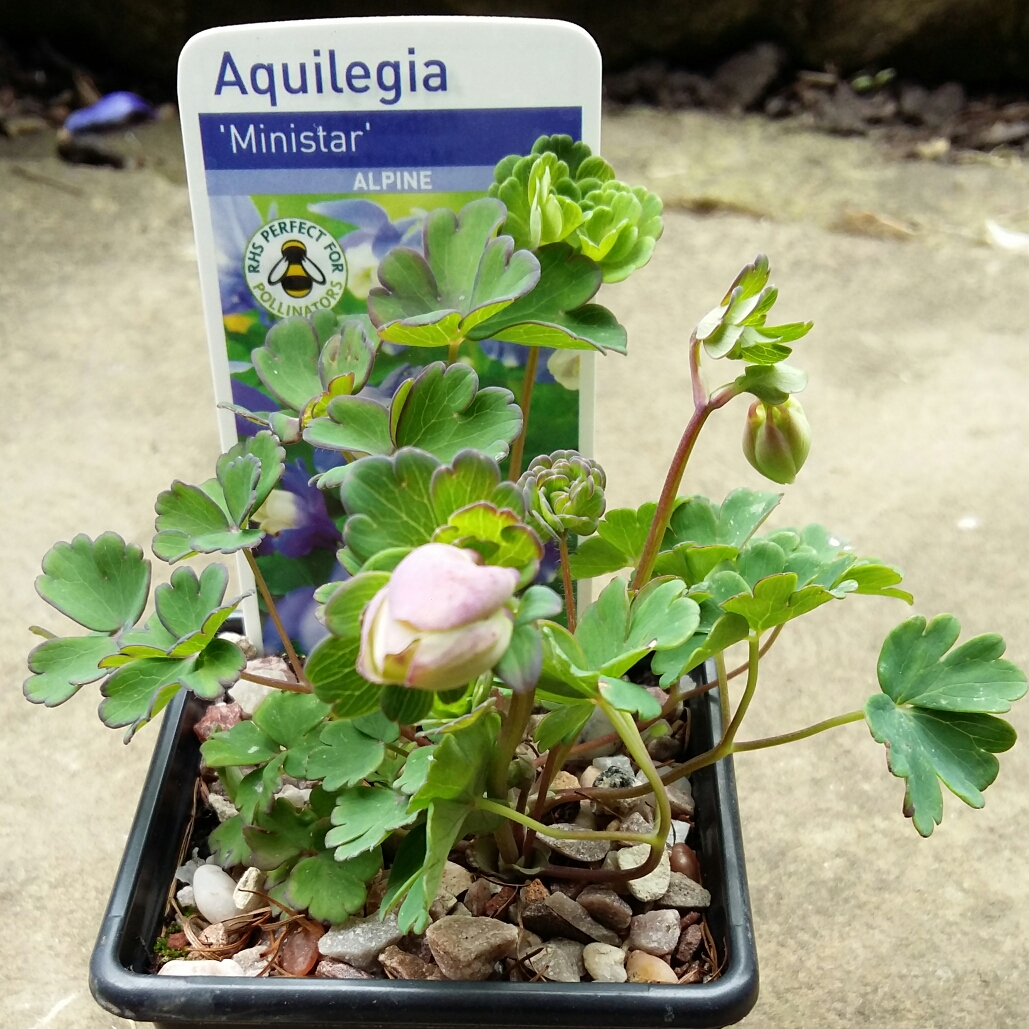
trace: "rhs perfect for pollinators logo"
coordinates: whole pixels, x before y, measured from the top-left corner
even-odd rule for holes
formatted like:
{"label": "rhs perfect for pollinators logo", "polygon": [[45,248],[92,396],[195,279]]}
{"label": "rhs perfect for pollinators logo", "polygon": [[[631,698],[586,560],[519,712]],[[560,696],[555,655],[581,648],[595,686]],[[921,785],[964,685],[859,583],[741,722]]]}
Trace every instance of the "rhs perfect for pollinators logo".
{"label": "rhs perfect for pollinators logo", "polygon": [[347,267],[342,248],[332,234],[317,224],[302,218],[277,218],[258,229],[248,242],[244,252],[244,273],[248,287],[260,305],[278,318],[293,315],[308,316],[316,311],[332,309],[343,296],[347,280]]}

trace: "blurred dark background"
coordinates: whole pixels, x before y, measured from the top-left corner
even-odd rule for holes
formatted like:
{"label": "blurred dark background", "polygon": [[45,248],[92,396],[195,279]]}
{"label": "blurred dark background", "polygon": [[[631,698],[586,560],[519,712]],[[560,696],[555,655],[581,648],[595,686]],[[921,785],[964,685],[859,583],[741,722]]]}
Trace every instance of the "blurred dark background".
{"label": "blurred dark background", "polygon": [[4,0],[0,5],[0,38],[25,66],[45,65],[36,51],[43,41],[65,59],[90,69],[102,91],[131,87],[157,101],[173,99],[176,56],[189,36],[207,27],[251,21],[381,14],[477,14],[555,17],[580,23],[599,41],[608,70],[616,71],[659,58],[672,67],[709,71],[731,55],[763,40],[779,45],[794,68],[832,69],[848,77],[864,69],[888,67],[930,86],[956,79],[973,89],[1022,87],[1029,79],[1029,0],[655,0],[632,4],[610,0],[524,0],[503,4],[479,0],[295,0],[291,4],[264,0],[154,0]]}

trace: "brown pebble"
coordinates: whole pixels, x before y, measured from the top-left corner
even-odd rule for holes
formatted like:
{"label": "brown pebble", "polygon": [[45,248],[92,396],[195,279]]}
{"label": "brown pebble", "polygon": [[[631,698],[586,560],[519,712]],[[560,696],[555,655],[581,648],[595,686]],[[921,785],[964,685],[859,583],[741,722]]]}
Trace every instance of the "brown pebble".
{"label": "brown pebble", "polygon": [[542,881],[538,878],[531,881],[522,888],[521,893],[522,900],[526,903],[531,903],[544,900],[550,895],[550,891]]}
{"label": "brown pebble", "polygon": [[478,917],[483,915],[486,907],[496,891],[496,886],[489,880],[482,877],[473,882],[466,892],[464,900],[465,905],[473,916]]}
{"label": "brown pebble", "polygon": [[690,911],[681,918],[680,923],[680,927],[682,931],[691,926],[700,923],[702,916],[699,911]]}
{"label": "brown pebble", "polygon": [[325,933],[320,927],[316,930],[312,927],[302,927],[290,932],[278,950],[277,961],[284,971],[295,976],[306,976],[319,961],[318,939]]}
{"label": "brown pebble", "polygon": [[695,852],[685,843],[674,844],[669,857],[672,871],[678,872],[687,876],[695,882],[701,883],[701,874],[699,861]]}
{"label": "brown pebble", "polygon": [[678,982],[683,985],[695,984],[703,981],[705,973],[703,964],[699,961],[695,961],[685,970]]}
{"label": "brown pebble", "polygon": [[369,973],[337,960],[329,958],[324,958],[318,962],[315,971],[315,976],[319,978],[342,979],[372,979],[376,977]]}
{"label": "brown pebble", "polygon": [[409,980],[426,980],[442,977],[437,967],[422,960],[415,955],[405,951],[394,945],[386,948],[379,954],[378,959],[384,970],[391,978]]}
{"label": "brown pebble", "polygon": [[194,733],[204,743],[214,732],[228,730],[243,719],[243,711],[239,704],[235,702],[226,703],[220,702],[209,706],[202,717],[194,724]]}
{"label": "brown pebble", "polygon": [[433,959],[430,947],[424,934],[421,935],[409,934],[399,941],[400,948],[418,957],[426,963],[432,963]]}
{"label": "brown pebble", "polygon": [[682,933],[675,951],[675,959],[677,963],[684,964],[692,961],[703,942],[703,933],[700,924],[689,925]]}
{"label": "brown pebble", "polygon": [[483,913],[487,917],[496,917],[510,905],[514,898],[516,893],[516,888],[512,886],[508,886],[503,888],[490,899],[486,904]]}
{"label": "brown pebble", "polygon": [[585,887],[578,896],[577,900],[597,922],[615,931],[622,932],[628,929],[634,912],[629,904],[609,888],[599,884],[592,884]]}

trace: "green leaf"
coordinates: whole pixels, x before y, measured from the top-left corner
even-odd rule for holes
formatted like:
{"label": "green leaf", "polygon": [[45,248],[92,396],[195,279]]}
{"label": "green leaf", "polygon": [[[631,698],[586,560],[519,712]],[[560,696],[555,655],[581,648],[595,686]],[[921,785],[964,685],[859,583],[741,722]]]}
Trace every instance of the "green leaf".
{"label": "green leaf", "polygon": [[338,333],[330,337],[322,348],[318,364],[319,376],[323,387],[327,390],[334,381],[341,376],[349,376],[348,387],[349,394],[356,394],[365,386],[374,364],[379,339],[367,316],[349,318],[343,322]]}
{"label": "green leaf", "polygon": [[228,581],[228,570],[223,564],[213,563],[204,568],[199,578],[191,568],[183,567],[176,569],[171,576],[170,583],[157,586],[154,591],[156,613],[161,623],[176,640],[202,629],[210,613],[221,605]]}
{"label": "green leaf", "polygon": [[323,721],[329,711],[329,706],[313,695],[276,690],[265,697],[254,712],[252,720],[256,727],[277,743],[287,748],[292,747],[298,740]]}
{"label": "green leaf", "polygon": [[126,543],[117,533],[107,532],[92,540],[84,534],[77,535],[71,543],[59,542],[43,557],[42,574],[36,580],[36,589],[40,596],[59,611],[91,630],[111,633],[135,622],[144,610],[149,590],[151,567],[138,546]]}
{"label": "green leaf", "polygon": [[282,788],[284,763],[288,755],[284,751],[270,760],[267,764],[257,767],[242,778],[236,789],[236,794],[233,800],[245,823],[250,824],[254,822],[258,812],[267,813],[271,811],[275,800],[275,794]]}
{"label": "green leaf", "polygon": [[791,394],[803,391],[807,384],[807,375],[802,371],[783,362],[772,365],[748,365],[743,375],[736,377],[735,385],[740,392],[750,393],[766,403],[776,405],[784,404]]}
{"label": "green leaf", "polygon": [[494,667],[494,673],[511,689],[516,692],[525,692],[533,688],[539,680],[543,659],[542,643],[539,631],[533,624],[516,624],[508,648]]}
{"label": "green leaf", "polygon": [[380,904],[380,910],[384,915],[395,908],[420,877],[426,856],[426,826],[424,822],[413,827],[399,845],[390,872],[387,889]]}
{"label": "green leaf", "polygon": [[287,317],[274,324],[267,334],[264,345],[251,351],[251,360],[263,384],[274,397],[293,411],[301,411],[311,399],[322,393],[323,388],[318,369],[320,345],[313,325],[308,319],[300,317]]}
{"label": "green leaf", "polygon": [[923,617],[911,618],[893,629],[882,646],[877,669],[881,689],[895,704],[912,704],[918,707],[943,711],[1004,713],[1010,709],[1010,704],[1026,694],[1026,676],[1017,666],[1001,657],[1005,648],[1003,639],[994,633],[977,636],[951,651],[961,631],[957,619],[950,615],[939,615],[927,624]]}
{"label": "green leaf", "polygon": [[433,706],[433,694],[429,691],[394,685],[388,685],[381,688],[379,697],[381,709],[389,719],[405,725],[415,725],[428,715]]}
{"label": "green leaf", "polygon": [[409,752],[402,771],[394,783],[394,788],[409,796],[415,794],[424,784],[427,777],[435,746],[418,746]]}
{"label": "green leaf", "polygon": [[357,729],[367,736],[385,743],[394,743],[400,738],[400,728],[395,722],[390,720],[380,711],[376,711],[354,719],[354,724]]}
{"label": "green leaf", "polygon": [[311,751],[307,763],[307,774],[309,778],[323,780],[323,788],[334,793],[344,786],[354,786],[377,769],[385,756],[385,749],[382,743],[363,734],[349,722],[337,721],[326,727],[319,735],[323,745]]}
{"label": "green leaf", "polygon": [[576,552],[571,554],[569,561],[572,577],[578,580],[608,574],[633,565],[633,559],[619,548],[599,536],[592,536],[580,542]]}
{"label": "green leaf", "polygon": [[[501,483],[500,468],[493,458],[473,450],[465,450],[455,456],[451,464],[439,467],[433,472],[430,487],[432,502],[438,524],[445,524],[453,513],[478,501],[491,500]],[[495,501],[497,507],[510,506]]]}
{"label": "green leaf", "polygon": [[781,500],[783,494],[742,489],[737,489],[729,494],[720,506],[699,495],[689,498],[680,504],[673,513],[662,547],[668,549],[677,544],[688,542],[699,545],[720,545],[740,548],[747,542]]}
{"label": "green leaf", "polygon": [[638,509],[613,509],[608,511],[598,525],[598,535],[580,542],[577,552],[571,555],[570,562],[572,573],[575,578],[589,578],[636,565],[642,553],[650,527],[656,514],[656,503],[646,503]]}
{"label": "green leaf", "polygon": [[577,253],[568,244],[558,243],[539,250],[540,279],[535,288],[499,313],[477,325],[469,336],[478,340],[492,338],[524,345],[583,350],[613,351],[624,354],[627,348],[627,333],[612,313],[602,306],[588,303],[599,289],[604,275],[595,262]]}
{"label": "green leaf", "polygon": [[858,594],[885,596],[901,599],[911,604],[914,598],[908,591],[895,588],[901,582],[903,577],[900,571],[892,567],[873,562],[852,564],[846,572],[842,573],[832,585],[836,586],[846,579],[856,583],[857,588],[853,591]]}
{"label": "green leaf", "polygon": [[335,860],[340,861],[347,860],[378,846],[391,832],[414,821],[417,816],[414,812],[409,813],[407,797],[390,789],[361,785],[339,793],[331,818],[333,827],[325,837],[325,847],[335,847]]}
{"label": "green leaf", "polygon": [[419,882],[420,889],[412,887],[398,913],[398,926],[402,932],[424,933],[430,921],[428,909],[439,890],[444,868],[454,845],[460,837],[463,824],[471,809],[469,803],[436,800],[429,806],[426,824],[426,853]]}
{"label": "green leaf", "polygon": [[351,451],[356,453],[387,455],[392,453],[395,448],[390,432],[389,412],[381,403],[370,398],[355,396],[343,396],[334,398],[328,405],[328,416],[315,418],[303,430],[303,439],[313,446],[339,451]]}
{"label": "green leaf", "polygon": [[764,578],[755,585],[752,594],[742,593],[721,603],[722,608],[727,612],[740,614],[745,618],[753,631],[762,632],[813,610],[822,605],[840,597],[820,586],[811,585],[796,589],[797,577],[791,572]]}
{"label": "green leaf", "polygon": [[415,547],[430,541],[437,524],[429,489],[433,473],[440,465],[433,456],[414,450],[401,450],[391,458],[370,457],[346,466],[347,473],[340,487],[340,498],[349,515],[344,532],[346,543],[362,563],[381,550],[401,546]]}
{"label": "green leaf", "polygon": [[244,839],[251,852],[251,865],[268,871],[277,868],[285,862],[301,854],[320,850],[318,838],[324,823],[317,820],[315,814],[310,809],[298,810],[289,801],[280,798],[275,801],[271,811],[265,814],[257,813],[257,824],[243,827]]}
{"label": "green leaf", "polygon": [[505,217],[505,207],[496,199],[484,198],[467,203],[458,216],[446,208],[435,209],[426,217],[423,232],[425,257],[405,247],[394,248],[380,263],[377,274],[382,285],[371,290],[368,299],[368,312],[382,339],[395,343],[417,346],[443,346],[465,338],[470,329],[533,288],[539,280],[539,262],[526,250],[514,252],[511,237],[494,238]]}
{"label": "green leaf", "polygon": [[1010,748],[1015,742],[1015,732],[1007,722],[992,715],[898,706],[885,694],[876,694],[865,704],[865,716],[873,737],[888,747],[887,755],[890,772],[906,781],[904,810],[921,836],[928,837],[943,819],[943,800],[940,781],[969,806],[980,809],[984,804],[982,793],[995,779],[999,771],[999,763],[994,755]]}
{"label": "green leaf", "polygon": [[82,637],[48,639],[31,651],[28,660],[29,671],[35,673],[24,682],[24,694],[30,702],[53,707],[63,703],[75,695],[82,686],[102,678],[109,673],[99,667],[100,661],[117,652],[118,646],[111,637],[104,635],[93,635]]}
{"label": "green leaf", "polygon": [[562,703],[568,699],[579,700],[583,697],[596,697],[596,674],[586,670],[589,663],[577,638],[568,632],[564,627],[552,622],[544,622],[539,626],[544,645],[543,667],[538,688],[539,694],[554,694]]}
{"label": "green leaf", "polygon": [[147,722],[162,710],[181,689],[178,677],[192,665],[192,660],[142,659],[117,669],[103,685],[101,691],[105,699],[101,702],[99,712],[101,720],[111,728],[127,726],[126,743]]}
{"label": "green leaf", "polygon": [[336,925],[345,922],[348,917],[361,911],[368,896],[364,883],[375,875],[381,865],[381,857],[377,862],[357,861],[337,862],[329,851],[301,859],[292,870],[286,885],[285,894],[294,910],[307,910],[312,918]]}
{"label": "green leaf", "polygon": [[361,573],[340,584],[326,603],[323,613],[323,620],[327,629],[336,636],[345,639],[359,639],[361,632],[361,618],[363,610],[378,592],[388,584],[390,576],[386,571],[370,571]]}
{"label": "green leaf", "polygon": [[225,453],[217,462],[217,478],[221,486],[230,523],[234,526],[241,526],[250,512],[256,499],[256,487],[260,478],[261,462],[253,455],[247,454],[236,456]]}
{"label": "green leaf", "polygon": [[253,504],[254,511],[263,504],[281,477],[285,466],[285,451],[274,433],[262,431],[253,436],[239,442],[224,455],[247,455],[258,458],[261,468],[260,477],[255,488],[256,495]]}
{"label": "green leaf", "polygon": [[679,645],[691,636],[700,623],[700,611],[696,602],[685,595],[685,585],[681,580],[673,579],[662,580],[654,579],[647,583],[632,601],[628,633],[625,643],[627,649],[645,648],[658,651],[670,649]]}
{"label": "green leaf", "polygon": [[495,746],[500,719],[494,712],[459,730],[446,734],[434,751],[425,784],[410,800],[410,810],[417,811],[438,800],[471,802],[482,795],[490,757]]}
{"label": "green leaf", "polygon": [[275,741],[258,727],[252,720],[244,720],[233,726],[228,730],[215,733],[201,745],[201,753],[206,764],[213,768],[240,765],[256,765],[263,764],[279,754],[279,747]]}
{"label": "green leaf", "polygon": [[230,868],[239,864],[249,865],[252,857],[243,835],[243,821],[240,815],[234,815],[219,825],[208,837],[208,844],[219,865],[224,868]]}
{"label": "green leaf", "polygon": [[524,585],[534,579],[543,555],[543,546],[535,532],[520,521],[519,516],[509,509],[500,509],[486,501],[480,501],[451,514],[449,523],[437,529],[433,536],[433,541],[469,548],[477,551],[488,565],[517,568],[522,573],[519,585]]}
{"label": "green leaf", "polygon": [[222,695],[223,689],[233,685],[246,665],[246,657],[234,643],[223,639],[213,639],[192,661],[192,667],[187,665],[179,675],[178,679],[179,683],[203,699],[214,700]]}
{"label": "green leaf", "polygon": [[659,717],[662,706],[659,701],[642,687],[638,685],[619,678],[603,675],[599,678],[599,689],[601,696],[615,708],[636,715],[642,720],[651,720]]}
{"label": "green leaf", "polygon": [[698,631],[678,647],[668,650],[655,652],[651,662],[651,670],[660,677],[660,686],[667,688],[675,684],[686,674],[729,646],[748,638],[749,626],[745,618],[737,614],[725,614],[720,617],[709,631]]}
{"label": "green leaf", "polygon": [[441,362],[434,362],[423,369],[415,379],[396,425],[395,438],[397,447],[411,446],[427,451],[443,461],[449,461],[466,448],[480,451],[498,460],[506,456],[511,442],[519,435],[522,423],[521,411],[510,391],[499,387],[479,388],[477,374],[465,364],[453,364],[448,368]]}
{"label": "green leaf", "polygon": [[378,709],[382,686],[368,682],[356,672],[355,664],[360,646],[360,637],[341,638],[329,635],[314,647],[305,664],[305,675],[313,686],[315,697],[331,706],[335,715],[340,718],[352,718],[370,713]]}
{"label": "green leaf", "polygon": [[559,743],[574,743],[580,733],[594,711],[594,704],[581,702],[564,705],[547,714],[538,725],[534,737],[538,748],[541,753],[549,750]]}
{"label": "green leaf", "polygon": [[590,605],[582,613],[574,635],[581,648],[586,662],[580,666],[584,669],[599,669],[623,653],[629,622],[629,603],[626,579],[615,579],[604,588],[596,602]]}
{"label": "green leaf", "polygon": [[563,602],[561,597],[547,586],[535,585],[529,587],[521,596],[515,620],[516,625],[528,624],[539,619],[549,619],[557,616],[563,609]]}

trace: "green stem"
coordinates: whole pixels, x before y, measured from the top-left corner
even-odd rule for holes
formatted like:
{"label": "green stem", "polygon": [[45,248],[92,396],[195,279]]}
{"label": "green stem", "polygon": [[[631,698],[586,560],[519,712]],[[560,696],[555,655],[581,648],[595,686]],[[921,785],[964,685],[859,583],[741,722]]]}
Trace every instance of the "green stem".
{"label": "green stem", "polygon": [[558,537],[563,586],[564,590],[568,632],[575,633],[577,619],[576,610],[575,589],[571,574],[569,554],[567,540],[567,533],[561,533]]}
{"label": "green stem", "polygon": [[529,350],[523,375],[521,394],[519,404],[522,414],[522,424],[520,433],[511,447],[508,477],[510,481],[516,481],[520,476],[529,422],[531,403],[539,357],[539,347],[531,346]]}
{"label": "green stem", "polygon": [[[769,636],[760,649],[760,656],[763,657],[771,648],[780,634],[785,623],[782,623],[773,629]],[[744,673],[748,670],[748,663],[745,662],[727,674],[727,679],[732,679]]]}
{"label": "green stem", "polygon": [[567,830],[544,824],[531,817],[506,805],[487,798],[478,798],[475,803],[480,809],[488,811],[520,824],[535,832],[555,839],[584,841],[601,840],[624,842],[635,844],[645,843],[654,846],[657,833],[651,835],[589,830]]}
{"label": "green stem", "polygon": [[723,736],[727,732],[730,722],[731,715],[730,700],[728,688],[728,678],[726,671],[724,656],[724,650],[715,655],[721,719],[721,729]]}
{"label": "green stem", "polygon": [[270,591],[253,555],[249,549],[244,549],[243,553],[253,573],[257,587],[264,599],[270,615],[283,643],[290,664],[299,683],[310,686],[305,677],[302,664],[294,648],[291,640],[283,625]]}
{"label": "green stem", "polygon": [[460,344],[464,340],[458,339],[449,344],[448,349],[447,366],[453,365],[457,361],[458,357]]}
{"label": "green stem", "polygon": [[643,866],[644,870],[640,875],[645,875],[657,867],[664,851],[665,842],[671,829],[672,816],[670,802],[660,775],[653,763],[633,718],[625,712],[617,710],[601,697],[598,704],[614,727],[620,734],[629,754],[644,773],[653,791],[657,808],[657,818],[651,844],[651,853]]}
{"label": "green stem", "polygon": [[[547,752],[547,759],[536,786],[536,798],[533,809],[533,818],[539,820],[547,807],[547,798],[550,784],[555,774],[566,762],[571,745],[558,743]],[[521,851],[522,859],[527,861],[531,854],[536,834],[531,828],[524,836]]]}
{"label": "green stem", "polygon": [[310,685],[290,682],[283,680],[251,673],[245,671],[240,674],[241,679],[263,685],[279,689],[287,692],[302,693],[311,693],[312,689]]}
{"label": "green stem", "polygon": [[734,744],[732,748],[733,753],[759,750],[798,741],[839,726],[864,720],[865,712],[861,709],[827,719],[802,729],[780,735]]}
{"label": "green stem", "polygon": [[508,770],[518,745],[522,740],[535,703],[535,688],[522,692],[513,692],[509,709],[503,721],[490,770],[489,791],[492,796],[506,800],[508,793]]}

